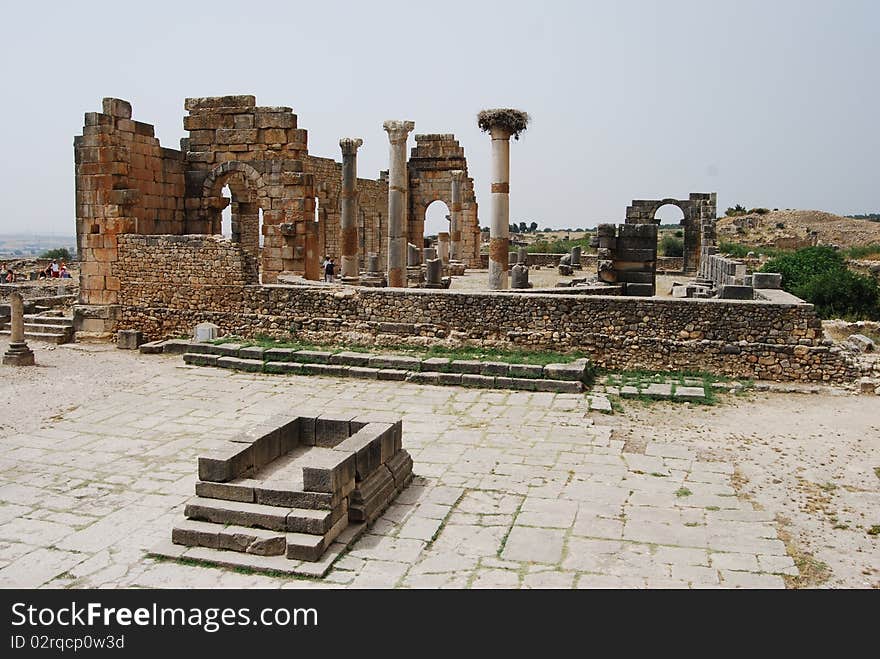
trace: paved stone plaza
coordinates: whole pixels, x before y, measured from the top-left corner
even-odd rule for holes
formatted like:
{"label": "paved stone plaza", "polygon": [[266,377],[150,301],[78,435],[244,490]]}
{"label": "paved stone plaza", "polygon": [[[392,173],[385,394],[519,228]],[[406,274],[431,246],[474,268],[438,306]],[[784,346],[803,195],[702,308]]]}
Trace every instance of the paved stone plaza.
{"label": "paved stone plaza", "polygon": [[[694,451],[681,445],[648,441],[643,453],[624,453],[610,426],[593,425],[582,394],[525,393],[312,377],[254,375],[183,366],[179,358],[112,353],[113,360],[131,359],[130,367],[145,374],[138,382],[46,420],[40,429],[6,436],[0,471],[0,585],[7,587],[512,587],[784,587],[783,574],[798,574],[770,516],[734,494],[731,463],[696,459]],[[404,417],[404,445],[414,458],[416,480],[321,581],[254,574],[148,558],[147,551],[166,541],[194,487],[196,456],[205,445],[291,409],[349,412],[392,411]]]}

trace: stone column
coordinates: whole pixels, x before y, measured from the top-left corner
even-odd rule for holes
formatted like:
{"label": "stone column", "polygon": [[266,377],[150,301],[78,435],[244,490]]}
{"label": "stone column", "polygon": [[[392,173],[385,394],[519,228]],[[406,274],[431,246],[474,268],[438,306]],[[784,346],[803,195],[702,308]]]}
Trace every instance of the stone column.
{"label": "stone column", "polygon": [[2,360],[3,365],[26,366],[35,364],[34,355],[25,342],[23,317],[24,313],[23,300],[20,293],[16,291],[11,293],[10,299],[11,321],[11,330],[10,345]]}
{"label": "stone column", "polygon": [[493,290],[509,289],[509,144],[511,133],[505,127],[495,126],[490,129],[492,149],[492,177],[491,182],[492,204],[490,222],[489,261],[489,288]]}
{"label": "stone column", "polygon": [[316,222],[307,221],[304,245],[305,256],[304,273],[304,279],[316,281],[322,278],[318,250],[319,245],[318,238],[318,227]]}
{"label": "stone column", "polygon": [[460,170],[454,170],[450,172],[452,179],[451,189],[450,230],[451,236],[450,259],[456,261],[460,260],[461,256],[461,212],[462,208],[461,193],[461,186],[464,175],[464,171]]}
{"label": "stone column", "polygon": [[406,147],[408,135],[415,127],[415,122],[409,121],[388,120],[382,125],[387,132],[390,142],[388,236],[388,287],[406,287],[406,246],[407,194],[408,182],[406,162]]}
{"label": "stone column", "polygon": [[438,255],[443,265],[448,267],[450,255],[450,234],[447,232],[438,232]]}
{"label": "stone column", "polygon": [[359,275],[358,258],[358,228],[357,224],[358,210],[357,169],[357,150],[363,144],[363,140],[359,138],[342,138],[339,143],[342,150],[343,159],[342,164],[341,211],[341,265],[340,272],[343,283],[357,283]]}

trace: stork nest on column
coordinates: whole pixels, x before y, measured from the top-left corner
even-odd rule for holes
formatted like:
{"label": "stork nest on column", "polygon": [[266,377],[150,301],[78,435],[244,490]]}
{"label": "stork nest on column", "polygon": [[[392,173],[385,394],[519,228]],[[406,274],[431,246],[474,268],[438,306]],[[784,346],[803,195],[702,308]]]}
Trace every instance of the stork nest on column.
{"label": "stork nest on column", "polygon": [[480,111],[477,116],[479,126],[483,131],[488,132],[493,128],[502,128],[508,131],[517,141],[520,134],[525,131],[531,118],[526,112],[510,108],[501,108],[497,109],[489,109]]}

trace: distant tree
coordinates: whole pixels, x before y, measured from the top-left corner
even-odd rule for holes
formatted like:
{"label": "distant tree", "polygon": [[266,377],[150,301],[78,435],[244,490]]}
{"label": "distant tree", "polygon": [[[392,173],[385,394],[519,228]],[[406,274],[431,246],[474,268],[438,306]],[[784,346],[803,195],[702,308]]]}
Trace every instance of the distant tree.
{"label": "distant tree", "polygon": [[522,233],[527,233],[528,229],[527,224],[523,221],[521,221],[518,226],[519,226],[519,231]]}
{"label": "distant tree", "polygon": [[532,221],[529,226],[529,229],[531,233],[537,232],[538,228],[538,223],[534,221]]}
{"label": "distant tree", "polygon": [[518,228],[516,224],[509,224],[509,233],[516,233],[518,232]]}
{"label": "distant tree", "polygon": [[740,204],[737,204],[733,207],[728,207],[725,212],[725,215],[729,217],[744,215],[748,212],[746,208]]}
{"label": "distant tree", "polygon": [[39,258],[46,259],[51,259],[69,261],[73,260],[72,256],[68,248],[55,248],[43,252]]}

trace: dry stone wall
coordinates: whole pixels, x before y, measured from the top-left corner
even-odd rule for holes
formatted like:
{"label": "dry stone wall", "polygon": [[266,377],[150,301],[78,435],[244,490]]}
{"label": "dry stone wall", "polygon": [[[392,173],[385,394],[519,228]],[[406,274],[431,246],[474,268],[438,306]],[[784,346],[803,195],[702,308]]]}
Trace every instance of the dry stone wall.
{"label": "dry stone wall", "polygon": [[[783,380],[842,381],[856,377],[856,368],[846,353],[823,343],[821,323],[810,305],[718,300],[687,300],[500,293],[474,293],[354,288],[332,290],[276,285],[242,285],[244,266],[234,263],[235,247],[222,245],[215,237],[141,238],[131,240],[127,237],[120,242],[121,260],[126,267],[118,273],[122,281],[120,329],[140,329],[150,341],[190,333],[197,322],[215,322],[223,333],[251,337],[265,335],[289,339],[292,331],[305,340],[366,341],[377,344],[434,344],[586,351],[598,366],[613,368],[695,369],[734,376]],[[226,266],[175,277],[176,285],[170,286],[157,274],[163,271],[176,272],[181,263],[196,263],[211,253]]]}

